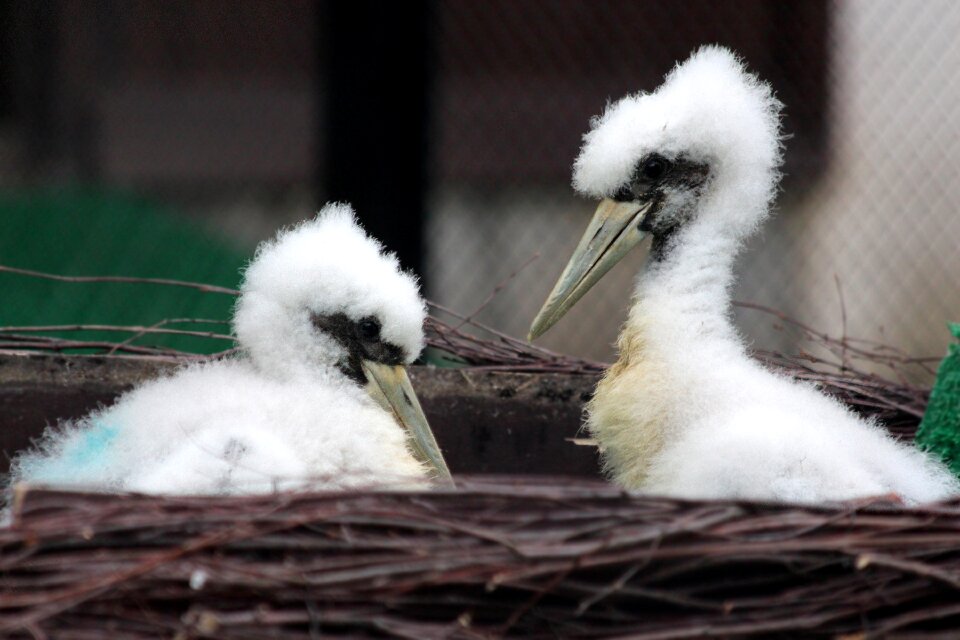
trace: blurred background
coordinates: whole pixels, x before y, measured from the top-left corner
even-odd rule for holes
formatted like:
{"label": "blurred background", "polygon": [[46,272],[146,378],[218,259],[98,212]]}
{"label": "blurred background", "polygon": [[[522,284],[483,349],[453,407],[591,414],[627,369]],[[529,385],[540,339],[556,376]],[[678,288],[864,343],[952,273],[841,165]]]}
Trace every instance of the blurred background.
{"label": "blurred background", "polygon": [[[524,335],[595,208],[569,188],[570,168],[591,117],[624,93],[654,89],[670,67],[701,43],[721,43],[736,49],[786,103],[787,159],[777,214],[742,255],[735,298],[771,306],[822,331],[881,340],[917,355],[940,355],[949,339],[945,322],[960,319],[960,179],[960,44],[960,4],[947,0],[855,0],[646,2],[622,0],[454,0],[430,2],[203,0],[0,0],[0,264],[69,275],[121,275],[177,278],[234,286],[255,245],[282,225],[308,217],[329,199],[350,200],[369,229],[421,275],[427,297],[513,335]],[[0,324],[152,323],[176,317],[227,319],[232,299],[187,290],[49,282],[0,273]],[[566,353],[607,360],[627,306],[631,280],[645,258],[640,250],[616,267],[542,342]],[[737,323],[756,347],[791,351],[795,340],[760,312],[741,311]]]}

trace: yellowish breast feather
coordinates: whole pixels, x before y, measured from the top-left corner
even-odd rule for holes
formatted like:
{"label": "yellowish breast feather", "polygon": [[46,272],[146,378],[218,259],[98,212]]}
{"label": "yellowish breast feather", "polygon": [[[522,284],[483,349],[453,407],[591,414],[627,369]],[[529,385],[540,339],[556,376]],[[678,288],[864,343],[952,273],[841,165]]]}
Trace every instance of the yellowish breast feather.
{"label": "yellowish breast feather", "polygon": [[587,408],[587,427],[603,451],[604,469],[617,482],[629,490],[642,488],[648,475],[652,458],[663,448],[671,385],[662,362],[649,356],[643,322],[632,318],[618,340],[620,358],[605,374]]}

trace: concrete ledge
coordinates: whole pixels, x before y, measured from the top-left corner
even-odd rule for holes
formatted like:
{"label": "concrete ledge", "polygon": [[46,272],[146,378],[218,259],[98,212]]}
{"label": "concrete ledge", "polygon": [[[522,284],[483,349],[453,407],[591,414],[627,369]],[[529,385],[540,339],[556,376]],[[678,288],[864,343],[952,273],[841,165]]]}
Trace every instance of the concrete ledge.
{"label": "concrete ledge", "polygon": [[[583,403],[590,397],[598,376],[592,375],[504,373],[467,369],[442,369],[414,366],[409,374],[449,464],[455,473],[481,473],[595,475],[599,472],[594,448],[574,445],[568,439],[578,436]],[[11,456],[41,434],[46,425],[83,415],[99,405],[108,404],[135,384],[178,366],[175,361],[152,358],[24,354],[0,356],[0,472],[6,471]]]}

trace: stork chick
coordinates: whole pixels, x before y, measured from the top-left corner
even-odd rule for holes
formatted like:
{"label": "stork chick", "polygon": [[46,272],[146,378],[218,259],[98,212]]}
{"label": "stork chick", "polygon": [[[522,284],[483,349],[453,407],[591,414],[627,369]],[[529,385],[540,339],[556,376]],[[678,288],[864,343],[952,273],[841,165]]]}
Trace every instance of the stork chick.
{"label": "stork chick", "polygon": [[806,503],[851,499],[893,493],[912,503],[936,500],[958,492],[958,482],[942,465],[917,449],[895,442],[879,425],[855,415],[838,401],[766,368],[750,358],[729,317],[733,259],[744,241],[767,216],[780,174],[780,106],[769,86],[747,72],[732,52],[708,45],[674,69],[655,93],[630,95],[610,106],[592,125],[575,164],[573,184],[580,193],[602,200],[580,243],[531,329],[531,340],[551,327],[592,285],[646,235],[653,236],[650,257],[636,284],[633,305],[618,341],[619,361],[606,373],[588,407],[587,427],[603,449],[606,471],[624,487],[677,497],[770,499]]}
{"label": "stork chick", "polygon": [[422,484],[431,476],[449,483],[449,473],[404,370],[423,349],[425,308],[414,277],[400,270],[397,259],[360,228],[349,205],[328,205],[316,218],[279,233],[275,240],[262,244],[246,272],[232,322],[243,357],[184,367],[170,376],[148,382],[121,397],[113,406],[48,430],[38,448],[13,460],[12,481],[75,486],[86,489],[174,494],[226,494],[266,492],[291,488],[340,488],[396,482]]}

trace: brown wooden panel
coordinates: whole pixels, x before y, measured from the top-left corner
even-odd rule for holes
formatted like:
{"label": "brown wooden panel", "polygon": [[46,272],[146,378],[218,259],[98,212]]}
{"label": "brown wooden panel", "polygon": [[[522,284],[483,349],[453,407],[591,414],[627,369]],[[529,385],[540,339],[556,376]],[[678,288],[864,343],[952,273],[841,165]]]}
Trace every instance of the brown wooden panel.
{"label": "brown wooden panel", "polygon": [[[521,374],[413,367],[410,374],[425,411],[454,473],[483,473],[597,475],[596,450],[568,442],[579,432],[583,402],[588,398],[596,382],[595,376]],[[96,356],[0,356],[0,452],[0,471],[7,471],[10,456],[27,446],[32,438],[38,437],[46,426],[60,420],[79,417],[101,404],[108,403],[135,384],[175,365],[168,362],[137,358],[109,359]]]}

